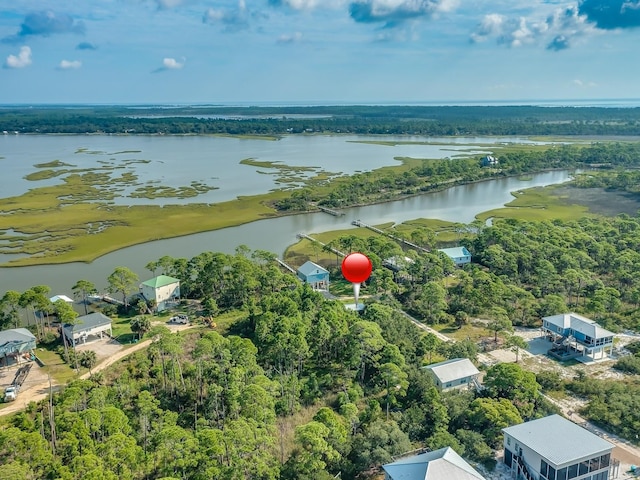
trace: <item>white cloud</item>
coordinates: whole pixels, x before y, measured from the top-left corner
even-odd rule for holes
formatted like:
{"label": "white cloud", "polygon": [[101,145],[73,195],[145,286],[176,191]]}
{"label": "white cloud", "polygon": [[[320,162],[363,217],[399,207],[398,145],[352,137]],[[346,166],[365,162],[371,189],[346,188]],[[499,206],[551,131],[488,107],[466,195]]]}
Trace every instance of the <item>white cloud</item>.
{"label": "white cloud", "polygon": [[76,60],[71,61],[67,60],[63,60],[58,64],[58,69],[62,70],[77,69],[81,67],[83,62]]}
{"label": "white cloud", "polygon": [[26,46],[20,47],[20,51],[17,56],[15,55],[10,55],[6,58],[5,65],[6,68],[23,68],[31,65],[32,61],[32,53],[30,47]]}
{"label": "white cloud", "polygon": [[302,39],[302,33],[300,32],[296,32],[292,34],[283,34],[278,37],[277,42],[277,43],[288,44],[300,42]]}
{"label": "white cloud", "polygon": [[579,79],[574,79],[572,83],[576,86],[582,88],[592,88],[597,86],[598,85],[594,82],[590,81],[587,82]]}
{"label": "white cloud", "polygon": [[594,24],[589,21],[586,15],[580,14],[577,4],[568,7],[558,8],[545,18],[533,19],[524,16],[516,17],[508,17],[495,13],[486,15],[471,36],[472,42],[480,42],[492,37],[497,39],[498,43],[514,47],[518,47],[528,44],[544,44],[548,50],[563,50],[569,47],[578,39],[592,36],[599,33]]}
{"label": "white cloud", "polygon": [[184,57],[182,62],[178,62],[175,58],[164,58],[163,61],[163,68],[165,69],[169,69],[174,70],[183,68],[183,67],[185,63]]}

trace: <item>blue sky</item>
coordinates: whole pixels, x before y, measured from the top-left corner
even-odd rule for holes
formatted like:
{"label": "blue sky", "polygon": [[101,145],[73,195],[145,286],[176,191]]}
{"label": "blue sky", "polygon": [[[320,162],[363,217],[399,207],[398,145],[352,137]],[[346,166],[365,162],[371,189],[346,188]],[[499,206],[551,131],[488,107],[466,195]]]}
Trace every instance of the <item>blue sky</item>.
{"label": "blue sky", "polygon": [[0,16],[0,103],[223,103],[227,104],[292,103],[399,103],[567,99],[640,98],[640,64],[637,53],[640,36],[640,0],[578,0],[574,1],[496,0],[81,0],[23,0],[1,3]]}

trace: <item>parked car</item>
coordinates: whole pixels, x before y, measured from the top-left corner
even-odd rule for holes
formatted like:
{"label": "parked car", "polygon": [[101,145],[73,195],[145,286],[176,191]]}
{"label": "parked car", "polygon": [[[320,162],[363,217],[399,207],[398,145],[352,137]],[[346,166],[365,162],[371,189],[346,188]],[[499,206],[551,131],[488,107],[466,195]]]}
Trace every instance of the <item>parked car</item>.
{"label": "parked car", "polygon": [[177,314],[179,315],[172,316],[169,320],[170,323],[187,324],[189,323],[189,318],[187,315],[183,314]]}

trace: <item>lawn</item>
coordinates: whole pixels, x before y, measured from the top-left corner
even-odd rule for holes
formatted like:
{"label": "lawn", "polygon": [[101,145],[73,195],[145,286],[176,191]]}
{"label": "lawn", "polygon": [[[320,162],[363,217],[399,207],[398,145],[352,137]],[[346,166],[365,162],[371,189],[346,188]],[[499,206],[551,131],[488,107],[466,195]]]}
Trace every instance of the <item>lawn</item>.
{"label": "lawn", "polygon": [[73,368],[67,364],[61,356],[51,348],[38,347],[36,350],[36,356],[41,360],[44,365],[42,369],[44,372],[49,373],[56,382],[63,385],[81,375],[88,370],[80,366],[78,375]]}

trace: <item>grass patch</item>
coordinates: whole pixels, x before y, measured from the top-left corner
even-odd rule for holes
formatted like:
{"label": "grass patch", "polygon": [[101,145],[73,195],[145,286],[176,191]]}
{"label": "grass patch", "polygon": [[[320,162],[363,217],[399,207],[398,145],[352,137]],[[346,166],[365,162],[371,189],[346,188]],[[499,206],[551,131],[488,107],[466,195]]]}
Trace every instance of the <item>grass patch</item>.
{"label": "grass patch", "polygon": [[457,341],[465,340],[468,338],[475,342],[477,342],[484,338],[488,337],[491,333],[488,329],[470,324],[462,326],[461,328],[451,324],[437,324],[433,325],[430,325],[433,329]]}
{"label": "grass patch", "polygon": [[475,217],[484,221],[489,218],[511,218],[529,221],[543,221],[557,219],[568,221],[583,216],[589,216],[589,211],[587,207],[568,203],[568,197],[556,195],[553,192],[556,186],[548,186],[546,187],[536,187],[513,193],[515,199],[501,208],[481,213]]}
{"label": "grass patch", "polygon": [[[36,350],[36,356],[46,365],[41,369],[47,373],[58,383],[63,385],[77,377],[75,370],[65,362],[63,358],[56,352],[50,349],[38,347]],[[78,375],[81,375],[86,369],[81,368],[80,366]]]}

